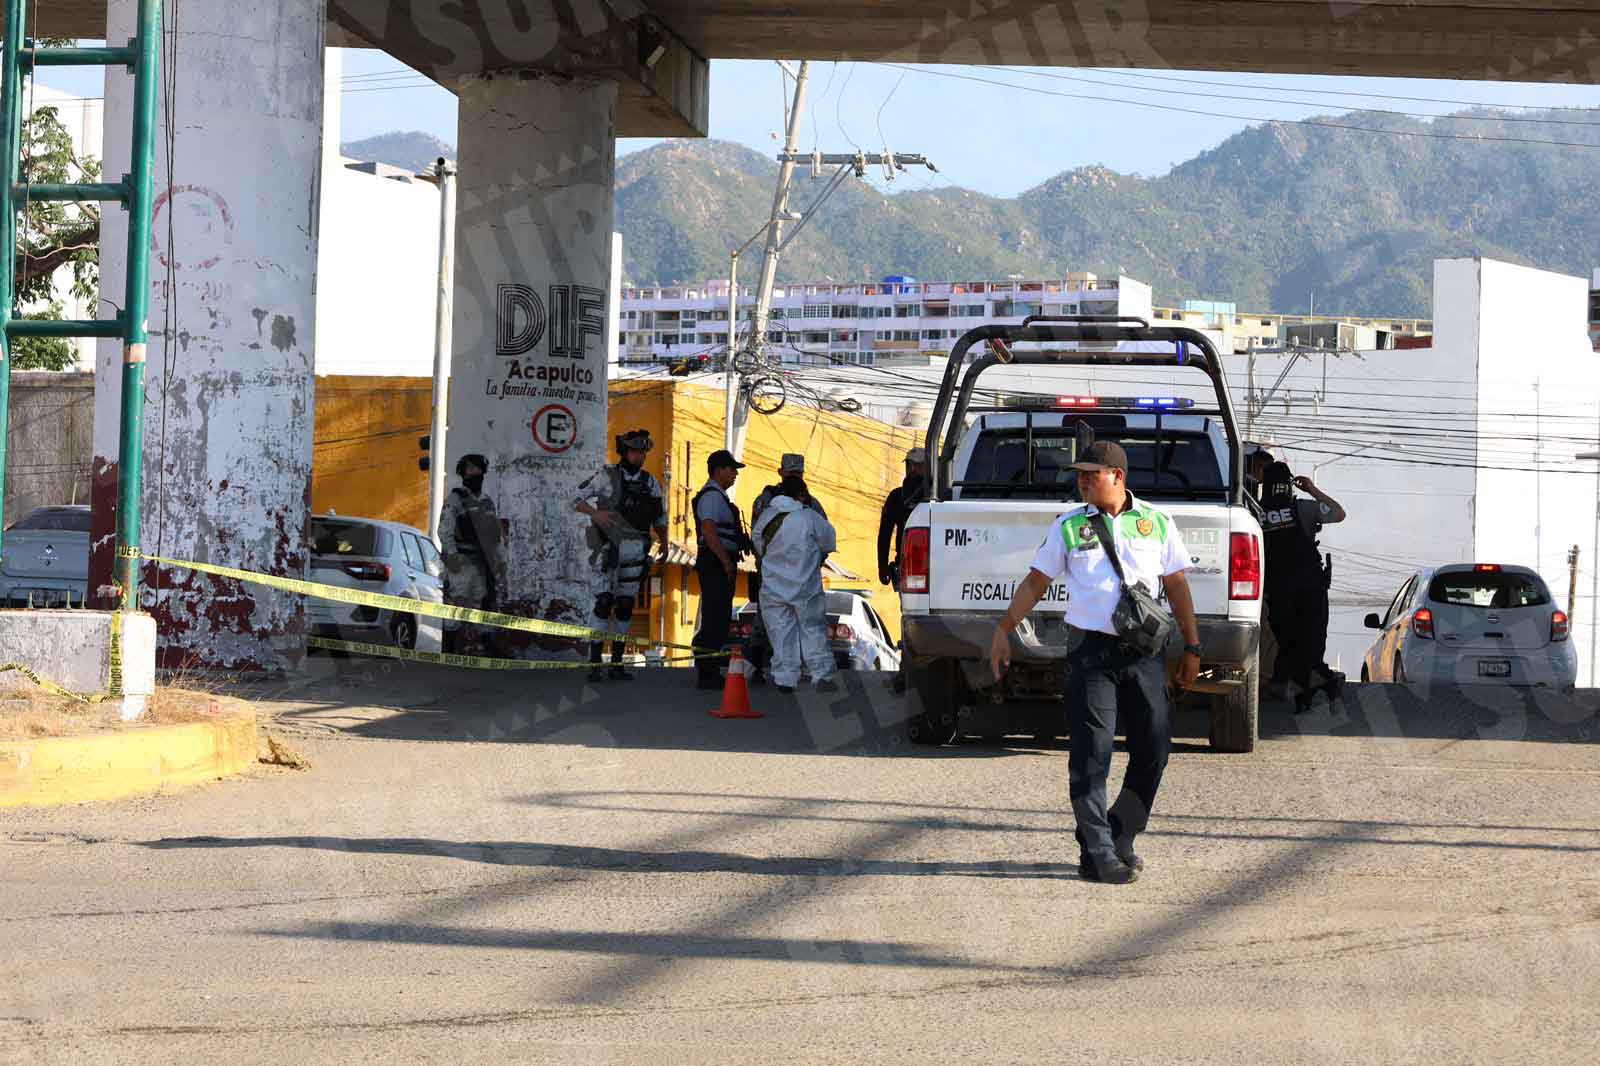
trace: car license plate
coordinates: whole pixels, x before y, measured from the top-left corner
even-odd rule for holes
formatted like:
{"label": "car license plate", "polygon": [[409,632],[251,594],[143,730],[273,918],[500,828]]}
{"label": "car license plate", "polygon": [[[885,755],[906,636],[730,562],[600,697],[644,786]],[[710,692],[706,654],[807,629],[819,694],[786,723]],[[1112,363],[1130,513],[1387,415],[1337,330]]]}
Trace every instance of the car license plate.
{"label": "car license plate", "polygon": [[1479,660],[1477,664],[1477,672],[1480,677],[1508,677],[1511,673],[1511,664],[1509,660]]}

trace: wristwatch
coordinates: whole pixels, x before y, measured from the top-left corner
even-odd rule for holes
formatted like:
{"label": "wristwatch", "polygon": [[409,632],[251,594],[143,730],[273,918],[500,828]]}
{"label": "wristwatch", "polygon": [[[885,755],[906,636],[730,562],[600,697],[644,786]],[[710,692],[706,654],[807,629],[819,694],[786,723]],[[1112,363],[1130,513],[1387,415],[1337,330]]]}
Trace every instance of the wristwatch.
{"label": "wristwatch", "polygon": [[1184,652],[1192,654],[1198,658],[1202,657],[1202,646],[1199,644],[1189,644],[1184,647]]}

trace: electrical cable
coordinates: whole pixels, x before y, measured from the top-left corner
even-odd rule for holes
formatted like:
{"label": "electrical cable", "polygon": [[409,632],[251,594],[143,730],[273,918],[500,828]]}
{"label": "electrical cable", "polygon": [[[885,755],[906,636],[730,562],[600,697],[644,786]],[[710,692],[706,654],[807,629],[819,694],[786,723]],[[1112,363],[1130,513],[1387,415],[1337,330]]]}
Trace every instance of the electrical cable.
{"label": "electrical cable", "polygon": [[1400,130],[1310,119],[1284,119],[1259,116],[1229,114],[1179,106],[1091,94],[1058,91],[993,79],[891,63],[883,63],[889,68],[906,70],[925,75],[967,81],[1054,97],[1097,101],[1241,122],[1304,126],[1379,135],[1485,143],[1514,143],[1553,147],[1600,149],[1600,144],[1484,134],[1478,135],[1452,134],[1432,131]]}

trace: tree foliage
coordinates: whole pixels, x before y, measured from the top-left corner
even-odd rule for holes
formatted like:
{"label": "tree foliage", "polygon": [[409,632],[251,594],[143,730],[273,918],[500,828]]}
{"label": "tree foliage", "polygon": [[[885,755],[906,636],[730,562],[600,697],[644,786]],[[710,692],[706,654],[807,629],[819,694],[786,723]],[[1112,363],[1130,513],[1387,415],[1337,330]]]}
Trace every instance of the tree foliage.
{"label": "tree foliage", "polygon": [[[61,319],[64,307],[54,287],[58,275],[63,270],[71,270],[70,292],[76,297],[91,299],[98,293],[99,204],[28,201],[20,217],[15,255],[14,296],[20,317],[32,319]],[[74,152],[73,139],[54,106],[37,107],[22,125],[22,182],[26,184],[92,182],[100,180],[100,161]],[[73,362],[70,342],[55,338],[21,338],[12,345],[13,369],[64,369]],[[41,40],[41,46],[61,46],[70,40]]]}

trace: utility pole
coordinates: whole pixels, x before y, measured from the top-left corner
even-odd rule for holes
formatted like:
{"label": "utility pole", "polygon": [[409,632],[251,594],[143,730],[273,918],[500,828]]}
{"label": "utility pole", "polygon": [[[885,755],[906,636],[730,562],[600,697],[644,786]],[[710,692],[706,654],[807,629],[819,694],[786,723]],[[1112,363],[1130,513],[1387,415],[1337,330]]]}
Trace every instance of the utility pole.
{"label": "utility pole", "polygon": [[[851,172],[863,179],[869,166],[882,166],[889,181],[898,170],[914,165],[937,169],[921,154],[895,153],[799,153],[798,146],[810,62],[802,61],[795,75],[795,93],[789,110],[784,150],[777,155],[780,171],[769,219],[755,235],[731,255],[729,285],[729,348],[725,378],[725,447],[737,457],[742,454],[743,430],[748,418],[748,400],[740,387],[737,362],[757,363],[765,346],[778,263],[781,253],[799,234],[809,220]],[[744,352],[752,358],[741,360],[737,342],[738,257],[764,231],[766,236],[761,274]],[[813,181],[821,177],[824,166],[836,168],[825,186],[803,213],[792,212],[787,205],[796,163],[810,162]],[[785,234],[785,224],[794,223],[794,228]]]}
{"label": "utility pole", "polygon": [[[788,195],[795,164],[790,160],[781,166],[769,220],[765,228],[766,240],[760,286],[748,344],[751,352],[759,352],[764,342],[768,315],[770,311],[771,291],[782,243],[782,228],[788,214]],[[729,349],[725,371],[725,448],[738,456],[742,453],[742,425],[747,415],[735,363],[737,331],[737,262],[739,252],[734,252],[730,269],[729,322]],[[810,61],[802,61],[795,76],[794,98],[789,110],[784,152],[787,157],[796,151],[801,125]]]}
{"label": "utility pole", "polygon": [[1569,551],[1567,559],[1569,567],[1569,593],[1567,605],[1567,612],[1569,623],[1569,631],[1575,614],[1580,548],[1575,543]]}
{"label": "utility pole", "polygon": [[439,257],[436,302],[436,335],[434,359],[429,464],[428,529],[431,538],[437,541],[439,520],[445,495],[445,467],[449,385],[451,372],[452,334],[453,257],[456,165],[440,156],[434,165],[440,192]]}

